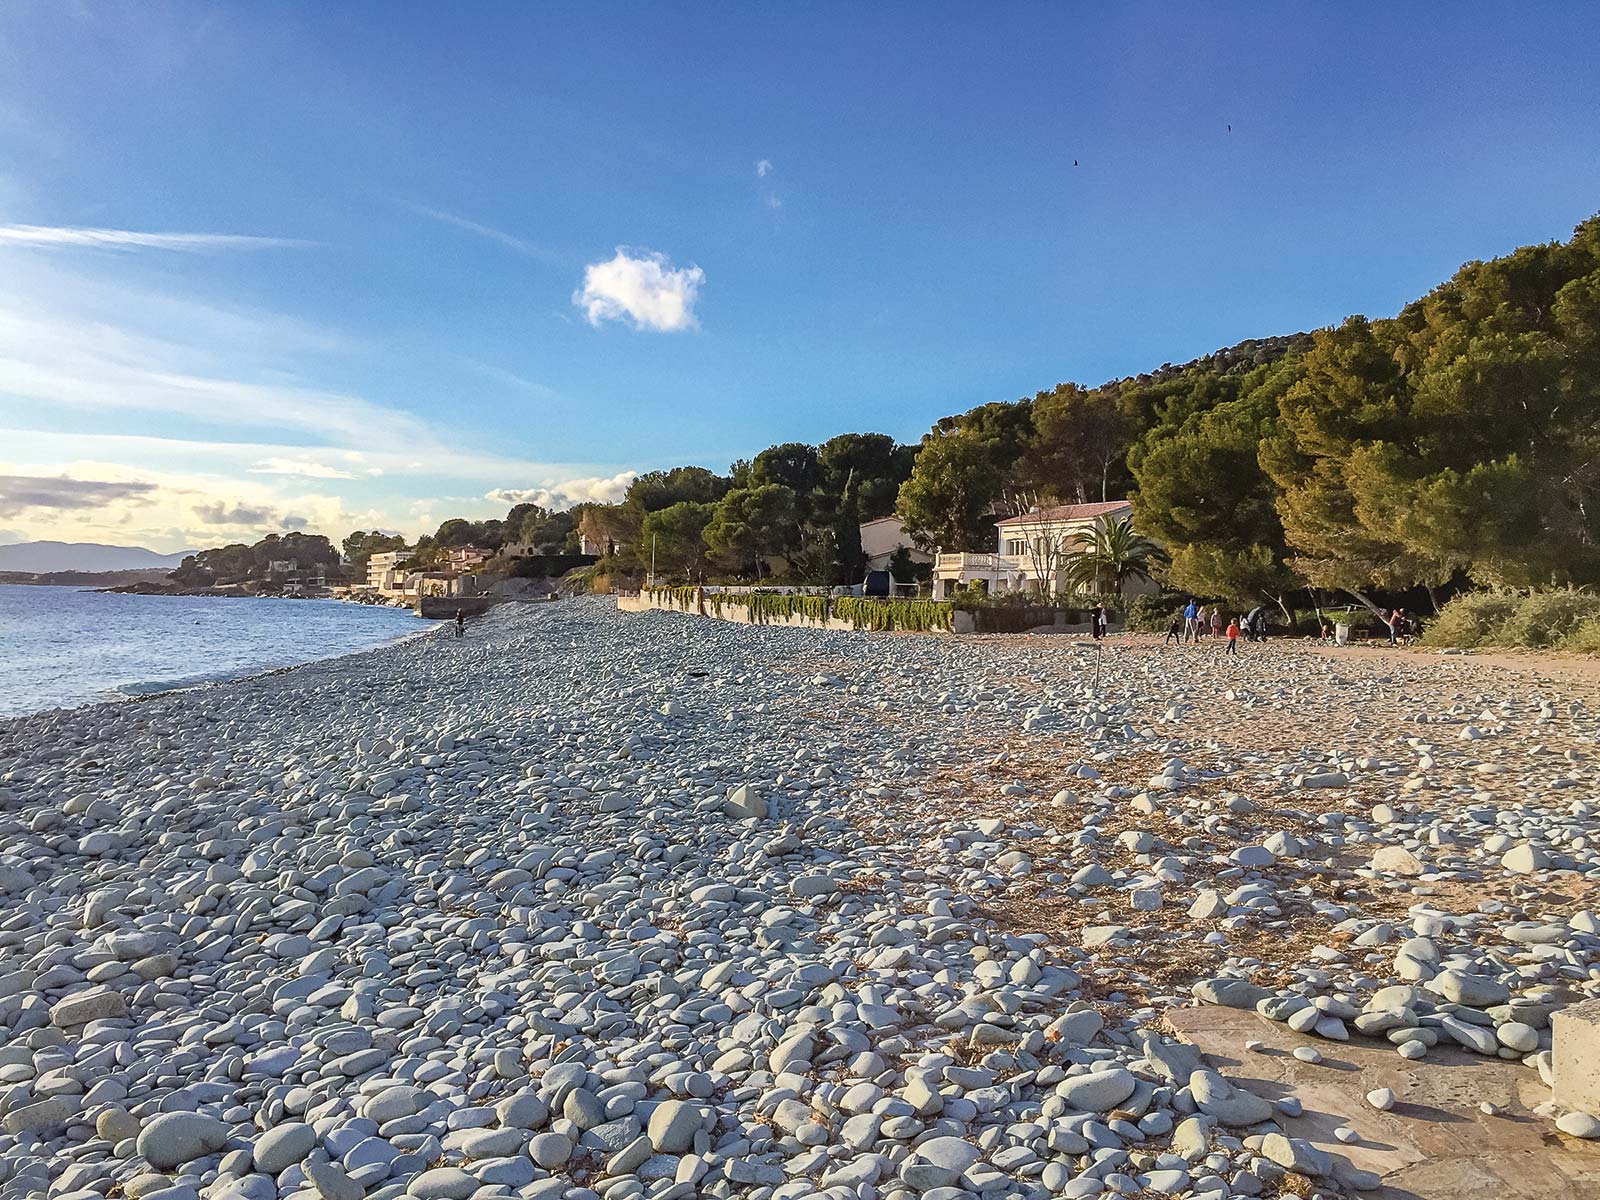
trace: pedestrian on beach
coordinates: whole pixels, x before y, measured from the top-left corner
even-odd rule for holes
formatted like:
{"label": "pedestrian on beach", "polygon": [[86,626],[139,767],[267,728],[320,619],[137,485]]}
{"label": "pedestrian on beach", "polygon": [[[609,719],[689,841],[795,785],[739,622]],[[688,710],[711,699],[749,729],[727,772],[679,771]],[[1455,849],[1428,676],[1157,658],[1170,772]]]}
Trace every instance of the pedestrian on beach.
{"label": "pedestrian on beach", "polygon": [[1399,641],[1399,634],[1403,628],[1404,618],[1404,609],[1396,608],[1390,613],[1387,623],[1390,646],[1397,646]]}
{"label": "pedestrian on beach", "polygon": [[1214,607],[1211,616],[1212,632],[1214,636],[1221,636],[1224,628],[1224,617],[1222,613],[1220,605]]}
{"label": "pedestrian on beach", "polygon": [[1091,630],[1093,638],[1098,641],[1106,636],[1108,622],[1105,608],[1103,604],[1097,604],[1091,615]]}
{"label": "pedestrian on beach", "polygon": [[1234,619],[1229,622],[1225,633],[1228,639],[1225,654],[1237,656],[1237,644],[1240,632],[1238,621]]}
{"label": "pedestrian on beach", "polygon": [[1200,610],[1195,600],[1191,598],[1183,611],[1184,625],[1183,642],[1198,641],[1198,619]]}
{"label": "pedestrian on beach", "polygon": [[1184,640],[1182,631],[1183,625],[1183,618],[1175,614],[1170,623],[1163,645],[1176,641],[1181,645]]}
{"label": "pedestrian on beach", "polygon": [[1321,623],[1319,639],[1324,644],[1331,642],[1334,636],[1334,632],[1331,624],[1325,618]]}
{"label": "pedestrian on beach", "polygon": [[456,630],[455,635],[458,639],[464,637],[465,623],[464,609],[458,608],[455,620]]}
{"label": "pedestrian on beach", "polygon": [[1243,619],[1242,625],[1247,641],[1254,641],[1265,640],[1265,621],[1264,612],[1262,606],[1256,606]]}

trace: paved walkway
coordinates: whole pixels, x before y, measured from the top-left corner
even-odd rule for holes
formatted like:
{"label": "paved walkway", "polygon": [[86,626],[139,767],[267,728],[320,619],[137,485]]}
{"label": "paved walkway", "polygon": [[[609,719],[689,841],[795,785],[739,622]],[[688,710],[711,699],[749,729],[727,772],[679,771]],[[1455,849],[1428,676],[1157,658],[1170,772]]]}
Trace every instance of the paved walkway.
{"label": "paved walkway", "polygon": [[[1315,1040],[1325,1060],[1315,1066],[1292,1058],[1293,1047],[1307,1043],[1287,1027],[1249,1012],[1215,1005],[1169,1011],[1170,1024],[1231,1080],[1270,1100],[1293,1094],[1305,1106],[1302,1117],[1280,1120],[1285,1130],[1384,1178],[1383,1189],[1363,1194],[1373,1200],[1580,1200],[1600,1196],[1600,1145],[1562,1136],[1550,1121],[1534,1116],[1531,1110],[1552,1095],[1535,1072],[1521,1064],[1439,1047],[1418,1063],[1402,1059],[1385,1043],[1364,1040],[1341,1044]],[[1376,1111],[1364,1101],[1367,1091],[1382,1087],[1393,1089],[1397,1102],[1389,1112]],[[1332,1131],[1347,1124],[1362,1136],[1355,1143],[1339,1144]],[[1501,1106],[1503,1115],[1489,1117],[1477,1110],[1483,1100]],[[1242,1048],[1251,1038],[1264,1043],[1264,1052],[1247,1052]]]}

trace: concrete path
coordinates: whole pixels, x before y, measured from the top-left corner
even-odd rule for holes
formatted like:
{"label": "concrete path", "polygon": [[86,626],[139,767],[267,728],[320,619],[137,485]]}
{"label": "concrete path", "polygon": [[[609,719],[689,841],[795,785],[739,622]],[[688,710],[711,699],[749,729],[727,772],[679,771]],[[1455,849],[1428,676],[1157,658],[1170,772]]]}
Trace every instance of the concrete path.
{"label": "concrete path", "polygon": [[[1271,1100],[1291,1094],[1305,1106],[1302,1117],[1280,1120],[1285,1130],[1384,1178],[1384,1188],[1363,1195],[1380,1200],[1576,1200],[1600,1196],[1600,1145],[1566,1137],[1530,1110],[1551,1098],[1536,1073],[1523,1065],[1443,1048],[1432,1049],[1424,1062],[1406,1061],[1385,1043],[1363,1040],[1342,1044],[1315,1041],[1325,1060],[1314,1066],[1291,1057],[1294,1046],[1308,1044],[1285,1025],[1246,1011],[1210,1005],[1169,1011],[1168,1019],[1178,1035],[1195,1046],[1233,1082]],[[1397,1102],[1389,1112],[1379,1112],[1365,1102],[1366,1093],[1383,1086],[1394,1090]],[[1339,1126],[1349,1126],[1361,1134],[1358,1141],[1342,1145],[1333,1135]],[[1485,1100],[1501,1107],[1501,1115],[1490,1117],[1477,1110]],[[1245,1042],[1254,1039],[1265,1044],[1261,1052],[1245,1051]]]}

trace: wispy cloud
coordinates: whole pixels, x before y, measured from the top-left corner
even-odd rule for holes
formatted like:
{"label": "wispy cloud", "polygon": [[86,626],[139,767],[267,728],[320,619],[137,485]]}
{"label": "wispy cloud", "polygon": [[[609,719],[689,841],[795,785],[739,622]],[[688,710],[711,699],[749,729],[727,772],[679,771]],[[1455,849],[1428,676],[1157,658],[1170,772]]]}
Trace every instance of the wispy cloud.
{"label": "wispy cloud", "polygon": [[758,178],[765,178],[775,170],[774,164],[769,159],[761,159],[756,163],[755,172]]}
{"label": "wispy cloud", "polygon": [[634,253],[619,245],[612,259],[586,267],[583,286],[573,296],[573,303],[584,311],[590,324],[598,327],[605,320],[626,320],[636,329],[669,332],[696,328],[698,323],[693,310],[706,275],[698,266],[674,269],[665,254],[645,250]]}
{"label": "wispy cloud", "polygon": [[316,243],[295,239],[263,236],[188,232],[164,233],[102,228],[0,224],[0,244],[6,244],[49,249],[88,248],[124,251],[151,249],[179,252],[205,252],[229,249],[256,249],[312,246]]}
{"label": "wispy cloud", "polygon": [[548,399],[557,396],[556,390],[548,386],[526,378],[506,369],[471,359],[462,359],[468,366],[488,378],[493,379],[506,385],[539,397]]}
{"label": "wispy cloud", "polygon": [[436,221],[474,234],[498,243],[528,257],[551,261],[557,258],[551,251],[507,232],[448,212],[421,205],[408,205],[409,211]]}
{"label": "wispy cloud", "polygon": [[270,456],[247,468],[251,474],[278,475],[324,479],[356,480],[374,472],[360,473],[343,469],[308,458],[294,458],[278,456]]}
{"label": "wispy cloud", "polygon": [[244,427],[270,426],[314,435],[351,447],[435,440],[419,419],[356,397],[282,382],[255,382],[189,366],[184,347],[112,326],[75,321],[68,317],[27,314],[0,302],[0,393],[40,403],[93,411],[126,410],[167,413],[191,419],[201,426]]}

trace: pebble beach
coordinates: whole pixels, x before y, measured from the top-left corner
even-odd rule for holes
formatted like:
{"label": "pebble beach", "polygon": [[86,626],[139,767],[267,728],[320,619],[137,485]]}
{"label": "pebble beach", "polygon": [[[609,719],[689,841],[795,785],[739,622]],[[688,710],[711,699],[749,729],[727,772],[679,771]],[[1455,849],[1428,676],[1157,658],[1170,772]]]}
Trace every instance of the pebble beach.
{"label": "pebble beach", "polygon": [[[438,634],[216,687],[0,721],[0,1198],[611,1200],[938,1200],[1363,1194],[1385,1182],[1326,1145],[1284,1131],[1300,1102],[1256,1095],[1172,1033],[1170,1013],[1200,1004],[1250,1010],[1296,1034],[1295,1058],[1313,1066],[1353,1039],[1421,1064],[1447,1049],[1505,1062],[1549,1088],[1552,1016],[1600,995],[1600,673],[1553,663],[1286,644],[1162,648],[1158,639],[898,635],[747,626],[664,612],[625,614],[599,597],[495,609],[460,640]],[[1515,1114],[1585,1152],[1600,1115],[1543,1104]]]}

